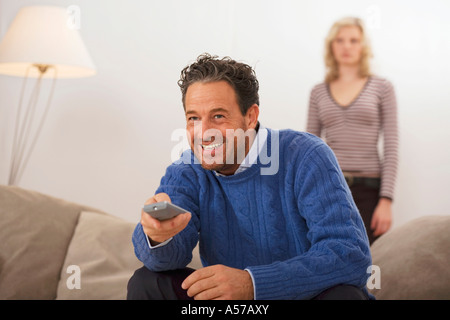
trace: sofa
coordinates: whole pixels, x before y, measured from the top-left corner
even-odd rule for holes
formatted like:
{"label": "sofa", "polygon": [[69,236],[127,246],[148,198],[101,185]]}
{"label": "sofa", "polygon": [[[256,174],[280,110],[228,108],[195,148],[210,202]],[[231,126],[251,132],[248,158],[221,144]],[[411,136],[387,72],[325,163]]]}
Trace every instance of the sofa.
{"label": "sofa", "polygon": [[414,219],[388,232],[377,239],[371,246],[372,263],[380,269],[380,280],[379,289],[375,288],[368,290],[379,300],[450,300],[450,215],[431,215]]}
{"label": "sofa", "polygon": [[[37,192],[13,186],[0,186],[0,299],[29,300],[33,299],[88,300],[126,300],[127,284],[134,271],[143,265],[135,256],[131,238],[136,223],[132,223],[106,213],[100,210],[53,197]],[[189,265],[194,268],[201,267],[197,259]]]}
{"label": "sofa", "polygon": [[[126,298],[126,288],[128,280],[136,269],[143,265],[135,256],[131,240],[132,233],[136,224],[124,220],[94,208],[18,187],[0,185],[0,299],[27,300],[35,299],[46,300],[50,299],[69,300],[120,300]],[[382,236],[372,246],[373,263],[378,266],[381,273],[379,286],[370,290],[377,299],[450,299],[450,232],[450,216],[431,216],[417,219]],[[201,267],[197,247],[189,266],[193,268]]]}

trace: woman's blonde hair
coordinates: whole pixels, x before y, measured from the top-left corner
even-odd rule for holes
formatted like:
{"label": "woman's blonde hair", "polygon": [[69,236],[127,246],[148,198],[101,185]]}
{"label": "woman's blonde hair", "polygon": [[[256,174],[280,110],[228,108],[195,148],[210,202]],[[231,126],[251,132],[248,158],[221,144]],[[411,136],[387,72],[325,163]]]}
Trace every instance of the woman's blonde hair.
{"label": "woman's blonde hair", "polygon": [[362,77],[371,76],[370,65],[370,58],[373,56],[369,41],[366,34],[364,24],[362,20],[358,18],[354,17],[347,17],[342,19],[335,22],[331,28],[325,41],[325,55],[324,55],[326,70],[325,82],[329,83],[339,77],[338,63],[333,55],[332,48],[332,43],[335,39],[338,33],[342,27],[352,26],[356,26],[360,29],[362,36],[362,56],[360,62],[360,76]]}

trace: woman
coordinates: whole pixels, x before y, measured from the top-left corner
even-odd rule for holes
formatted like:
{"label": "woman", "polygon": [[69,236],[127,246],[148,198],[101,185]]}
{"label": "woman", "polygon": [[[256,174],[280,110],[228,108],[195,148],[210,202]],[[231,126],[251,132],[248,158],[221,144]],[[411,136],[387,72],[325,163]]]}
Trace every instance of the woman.
{"label": "woman", "polygon": [[[311,92],[308,116],[307,131],[323,138],[335,153],[362,217],[371,243],[379,236],[389,230],[392,222],[392,205],[397,168],[398,139],[396,98],[392,84],[385,79],[371,74],[369,62],[371,52],[362,21],[357,18],[344,18],[333,25],[326,39],[325,52],[325,61],[327,69],[325,81],[315,86]],[[378,155],[378,141],[382,134],[384,140],[383,156]]]}

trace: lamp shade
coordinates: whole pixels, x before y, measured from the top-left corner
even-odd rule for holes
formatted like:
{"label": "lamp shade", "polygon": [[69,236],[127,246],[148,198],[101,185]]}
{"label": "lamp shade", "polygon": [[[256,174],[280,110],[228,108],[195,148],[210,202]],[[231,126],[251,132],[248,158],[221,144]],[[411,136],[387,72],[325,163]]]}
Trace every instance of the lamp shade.
{"label": "lamp shade", "polygon": [[[95,67],[78,31],[74,28],[70,28],[68,11],[64,8],[52,6],[31,6],[20,9],[5,35],[0,44],[0,73],[15,76],[24,77],[30,65],[37,64],[50,65],[56,68],[58,78],[75,78],[91,76],[96,73]],[[36,68],[31,68],[28,76],[36,78],[39,74]],[[54,77],[53,72],[46,72],[42,77]]]}

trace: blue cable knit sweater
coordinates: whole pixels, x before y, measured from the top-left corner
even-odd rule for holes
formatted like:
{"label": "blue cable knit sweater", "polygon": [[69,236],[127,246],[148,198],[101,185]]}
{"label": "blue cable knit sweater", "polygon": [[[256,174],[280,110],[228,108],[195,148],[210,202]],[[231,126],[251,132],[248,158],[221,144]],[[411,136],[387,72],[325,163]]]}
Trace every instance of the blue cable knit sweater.
{"label": "blue cable knit sweater", "polygon": [[[363,223],[332,151],[322,140],[310,134],[288,130],[278,131],[279,163],[278,173],[271,175],[261,175],[261,169],[270,165],[260,161],[243,172],[230,176],[219,176],[194,163],[192,151],[188,150],[192,164],[178,162],[169,166],[156,193],[166,192],[173,202],[191,212],[193,216],[187,227],[165,245],[150,249],[141,225],[137,225],[132,238],[136,255],[149,270],[160,271],[183,268],[191,261],[193,249],[200,240],[200,254],[203,266],[221,264],[236,268],[246,269],[251,273],[255,291],[255,299],[307,299],[334,285],[344,283],[364,288],[369,275],[366,271],[371,262],[369,246]],[[272,137],[274,131],[268,129],[267,150],[272,150]]]}

